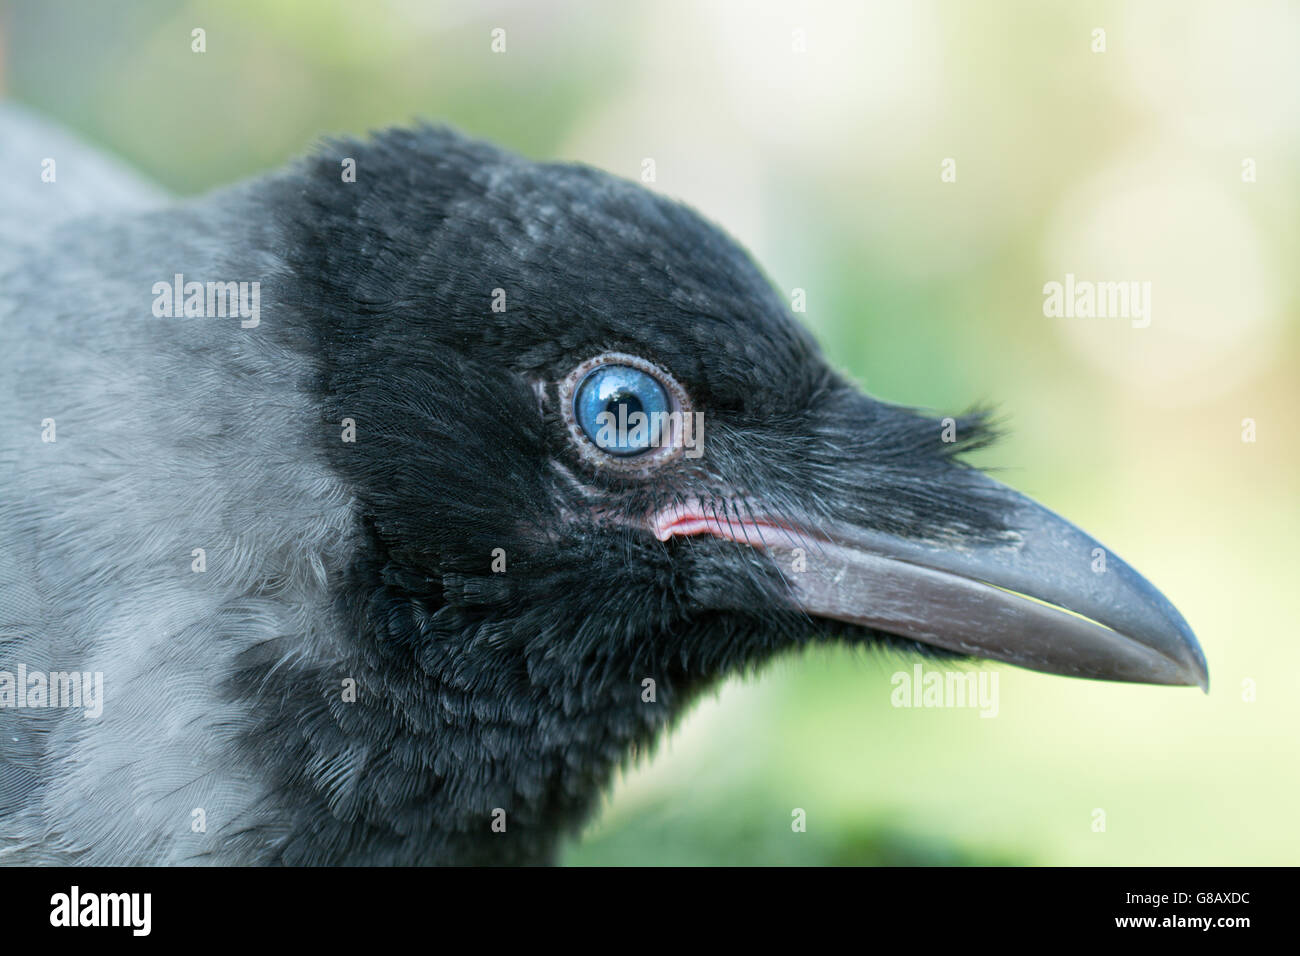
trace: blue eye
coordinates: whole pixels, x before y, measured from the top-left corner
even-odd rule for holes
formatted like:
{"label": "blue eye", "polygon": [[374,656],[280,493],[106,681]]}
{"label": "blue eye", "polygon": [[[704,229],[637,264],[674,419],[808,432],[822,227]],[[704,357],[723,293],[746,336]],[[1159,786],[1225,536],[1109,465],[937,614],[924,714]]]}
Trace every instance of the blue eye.
{"label": "blue eye", "polygon": [[667,417],[670,407],[668,395],[664,387],[650,374],[631,366],[611,364],[598,367],[587,373],[574,392],[573,405],[574,418],[585,434],[597,447],[610,454],[620,456],[638,455],[669,440],[670,434]]}

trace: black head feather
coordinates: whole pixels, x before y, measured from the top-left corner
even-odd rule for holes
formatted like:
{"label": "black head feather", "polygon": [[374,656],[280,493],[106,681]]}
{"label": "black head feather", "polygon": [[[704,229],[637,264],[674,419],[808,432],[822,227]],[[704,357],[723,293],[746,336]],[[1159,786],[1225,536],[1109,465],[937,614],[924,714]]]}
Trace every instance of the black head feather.
{"label": "black head feather", "polygon": [[[703,686],[813,639],[893,640],[856,625],[813,621],[789,604],[783,572],[763,551],[706,536],[660,540],[646,529],[647,516],[691,497],[728,521],[760,494],[771,506],[921,538],[986,537],[1000,530],[953,467],[954,455],[988,438],[981,416],[960,420],[958,443],[943,443],[936,421],[865,398],[830,368],[767,280],[738,245],[686,207],[588,167],[530,162],[440,128],[385,132],[370,143],[337,142],[266,188],[292,266],[274,297],[293,318],[280,334],[316,356],[322,450],[353,489],[367,535],[338,597],[348,628],[345,648],[327,665],[250,659],[235,692],[275,685],[282,705],[263,720],[250,747],[302,810],[283,862],[542,862],[588,814],[613,768],[659,732]],[[703,454],[640,475],[592,466],[566,432],[559,385],[579,363],[605,352],[632,353],[669,372],[707,422]],[[353,705],[335,700],[340,676],[355,677],[362,691]],[[342,157],[357,159],[357,182],[340,182]],[[338,440],[342,420],[355,420],[356,442]],[[497,809],[505,811],[506,833],[490,828]],[[642,700],[645,679],[655,681],[655,702]]]}

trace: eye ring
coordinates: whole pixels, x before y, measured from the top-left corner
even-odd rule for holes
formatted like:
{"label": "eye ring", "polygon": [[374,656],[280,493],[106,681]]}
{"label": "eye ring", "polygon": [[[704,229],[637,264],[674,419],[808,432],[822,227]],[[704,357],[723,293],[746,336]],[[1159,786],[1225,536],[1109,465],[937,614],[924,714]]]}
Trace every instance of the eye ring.
{"label": "eye ring", "polygon": [[[569,436],[583,460],[602,468],[628,473],[643,473],[676,459],[684,452],[681,420],[690,413],[691,406],[685,391],[673,377],[657,365],[635,355],[619,352],[605,352],[582,362],[559,383],[558,394],[562,416]],[[639,452],[617,452],[601,448],[592,438],[580,422],[575,407],[579,391],[590,375],[604,368],[620,366],[634,369],[649,376],[663,391],[667,401],[668,432],[659,443]]]}

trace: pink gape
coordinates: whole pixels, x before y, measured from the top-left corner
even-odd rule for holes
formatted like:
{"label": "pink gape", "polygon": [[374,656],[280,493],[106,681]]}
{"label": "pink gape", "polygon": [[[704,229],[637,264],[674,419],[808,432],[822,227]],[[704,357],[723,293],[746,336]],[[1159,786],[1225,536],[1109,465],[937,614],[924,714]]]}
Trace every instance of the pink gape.
{"label": "pink gape", "polygon": [[651,530],[661,542],[674,537],[686,537],[705,534],[747,545],[761,547],[779,538],[789,541],[804,537],[797,530],[785,525],[758,519],[742,519],[722,514],[708,513],[699,500],[691,497],[684,505],[673,505],[658,512],[651,518]]}

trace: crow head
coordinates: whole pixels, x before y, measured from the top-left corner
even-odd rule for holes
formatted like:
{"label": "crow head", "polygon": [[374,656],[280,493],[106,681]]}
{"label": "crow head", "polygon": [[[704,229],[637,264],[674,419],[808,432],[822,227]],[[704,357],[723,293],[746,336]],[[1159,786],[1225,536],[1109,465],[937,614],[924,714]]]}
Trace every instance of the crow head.
{"label": "crow head", "polygon": [[[991,659],[1070,676],[1205,686],[1206,665],[1188,625],[1151,584],[1077,528],[959,460],[991,435],[980,414],[943,421],[869,398],[836,372],[748,256],[724,234],[685,207],[588,167],[533,163],[443,130],[424,128],[331,147],[284,179],[275,207],[295,253],[285,296],[304,316],[319,364],[328,456],[353,489],[366,537],[343,593],[370,718],[335,715],[346,735],[369,735],[374,789],[351,810],[351,824],[368,826],[370,843],[413,841],[423,848],[383,859],[544,859],[559,833],[581,820],[615,764],[656,732],[703,685],[810,641],[878,642],[938,654]],[[340,182],[339,158],[356,158],[357,182]],[[343,420],[355,423],[355,441],[338,440]],[[496,810],[504,811],[505,834],[491,830]]]}

